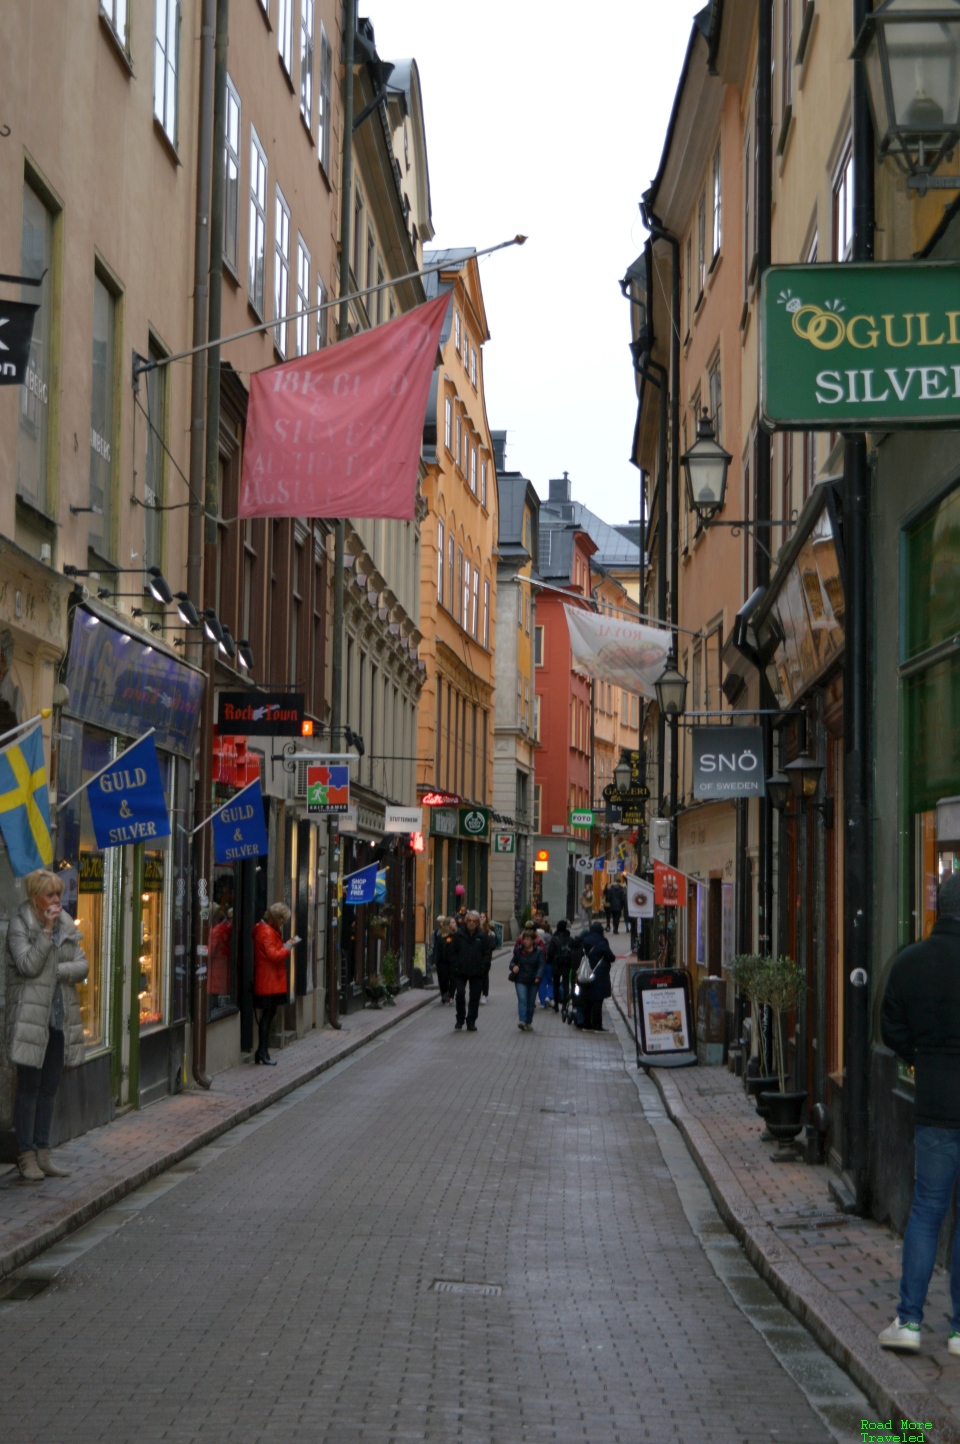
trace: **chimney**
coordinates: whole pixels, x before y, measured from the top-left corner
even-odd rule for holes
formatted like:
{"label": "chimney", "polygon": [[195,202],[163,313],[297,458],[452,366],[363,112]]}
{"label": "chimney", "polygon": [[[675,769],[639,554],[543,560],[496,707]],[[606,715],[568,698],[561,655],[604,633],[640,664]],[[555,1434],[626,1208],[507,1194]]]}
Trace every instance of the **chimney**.
{"label": "chimney", "polygon": [[564,502],[568,503],[572,500],[571,493],[571,484],[568,472],[564,471],[562,479],[553,478],[549,480],[549,503]]}

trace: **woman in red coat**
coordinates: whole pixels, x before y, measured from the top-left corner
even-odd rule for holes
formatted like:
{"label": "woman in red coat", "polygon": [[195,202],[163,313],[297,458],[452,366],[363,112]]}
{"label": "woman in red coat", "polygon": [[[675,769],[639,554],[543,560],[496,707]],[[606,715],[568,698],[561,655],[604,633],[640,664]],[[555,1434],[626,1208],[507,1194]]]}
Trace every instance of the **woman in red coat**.
{"label": "woman in red coat", "polygon": [[259,1046],[255,1054],[255,1063],[275,1067],[275,1061],[270,1058],[268,1047],[270,1029],[278,1007],[287,1001],[288,993],[287,960],[292,949],[300,940],[294,935],[285,944],[281,937],[281,930],[290,919],[291,911],[285,904],[277,903],[267,909],[262,921],[253,927],[254,967],[254,1005],[259,1011]]}

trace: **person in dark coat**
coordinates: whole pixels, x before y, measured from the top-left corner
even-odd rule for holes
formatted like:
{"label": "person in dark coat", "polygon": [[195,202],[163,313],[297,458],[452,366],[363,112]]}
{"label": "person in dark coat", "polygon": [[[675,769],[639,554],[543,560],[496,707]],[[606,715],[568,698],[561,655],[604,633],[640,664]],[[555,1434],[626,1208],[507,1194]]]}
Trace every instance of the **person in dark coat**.
{"label": "person in dark coat", "polygon": [[532,1021],[537,993],[546,965],[546,958],[535,928],[527,927],[515,947],[511,962],[509,975],[516,988],[519,1014],[518,1028],[525,1032],[533,1032]]}
{"label": "person in dark coat", "polygon": [[[899,1304],[894,1322],[878,1335],[881,1347],[917,1352],[921,1345],[920,1328],[929,1284],[936,1261],[938,1238],[960,1174],[960,873],[952,873],[941,883],[938,900],[939,917],[928,938],[904,949],[894,963],[882,1000],[881,1032],[884,1043],[915,1070],[914,1122],[915,1182],[913,1203],[903,1242]],[[951,1313],[947,1346],[949,1353],[960,1357],[960,1224],[954,1230],[951,1265]]]}
{"label": "person in dark coat", "polygon": [[266,910],[263,920],[253,927],[254,973],[254,1006],[258,1011],[259,1044],[255,1054],[255,1063],[276,1067],[276,1061],[270,1058],[268,1045],[271,1026],[278,1008],[288,1001],[288,960],[292,949],[300,940],[294,935],[286,942],[282,941],[281,930],[290,920],[291,911],[284,903],[275,903]]}
{"label": "person in dark coat", "polygon": [[610,968],[615,956],[604,935],[602,924],[598,921],[580,935],[579,941],[593,974],[591,982],[577,982],[574,987],[578,989],[575,1021],[577,1028],[594,1031],[604,1031],[602,1021],[602,1002],[612,994]]}
{"label": "person in dark coat", "polygon": [[548,966],[552,969],[553,981],[553,1005],[555,1013],[559,1011],[569,985],[569,974],[573,959],[572,940],[566,919],[561,918],[557,923],[556,930],[547,944],[546,957]]}
{"label": "person in dark coat", "polygon": [[[454,970],[456,978],[456,1015],[455,1030],[461,1030],[466,1020],[467,1031],[475,1032],[484,978],[488,975],[493,948],[491,936],[480,931],[480,917],[478,911],[467,912],[463,930],[458,932],[453,943]],[[466,997],[469,986],[469,1005]]]}
{"label": "person in dark coat", "polygon": [[434,935],[434,946],[433,957],[440,995],[441,1005],[447,1005],[452,1001],[455,993],[455,982],[453,970],[453,944],[457,931],[454,921],[448,917],[440,916],[437,920],[437,925]]}
{"label": "person in dark coat", "polygon": [[605,921],[605,929],[609,932],[611,924],[612,916],[611,885],[609,884],[603,887],[601,898]]}
{"label": "person in dark coat", "polygon": [[626,894],[622,885],[618,882],[614,882],[608,889],[613,928],[614,934],[618,934],[621,919],[626,903]]}

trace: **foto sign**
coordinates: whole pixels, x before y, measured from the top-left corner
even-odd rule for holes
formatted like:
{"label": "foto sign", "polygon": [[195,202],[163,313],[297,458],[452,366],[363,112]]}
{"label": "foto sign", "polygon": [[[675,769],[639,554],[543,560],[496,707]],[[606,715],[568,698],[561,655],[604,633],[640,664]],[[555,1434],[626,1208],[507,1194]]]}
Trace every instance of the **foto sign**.
{"label": "foto sign", "polygon": [[692,728],[693,752],[693,794],[697,798],[761,797],[765,795],[765,776],[762,728],[750,726],[719,727],[706,726]]}
{"label": "foto sign", "polygon": [[956,425],[960,418],[960,266],[956,263],[817,264],[771,267],[763,276],[761,295],[760,419],[767,430],[809,429],[826,431],[843,427],[889,431],[931,425]]}
{"label": "foto sign", "polygon": [[592,828],[594,823],[594,815],[591,810],[581,809],[570,811],[569,818],[569,823],[572,828]]}

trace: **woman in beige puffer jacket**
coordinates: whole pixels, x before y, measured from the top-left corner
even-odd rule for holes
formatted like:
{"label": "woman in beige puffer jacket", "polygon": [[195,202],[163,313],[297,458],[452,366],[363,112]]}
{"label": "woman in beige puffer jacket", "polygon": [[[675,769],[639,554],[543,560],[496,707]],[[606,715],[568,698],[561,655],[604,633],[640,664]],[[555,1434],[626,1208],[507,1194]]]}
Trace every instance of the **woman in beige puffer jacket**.
{"label": "woman in beige puffer jacket", "polygon": [[48,869],[38,869],[25,878],[28,899],[9,922],[6,945],[6,1017],[7,1053],[17,1072],[14,1124],[18,1147],[18,1167],[23,1178],[32,1182],[68,1175],[50,1160],[49,1141],[54,1105],[64,1066],[73,1067],[84,1061],[83,1028],[76,985],[85,981],[89,970],[79,929],[60,905],[63,880]]}

